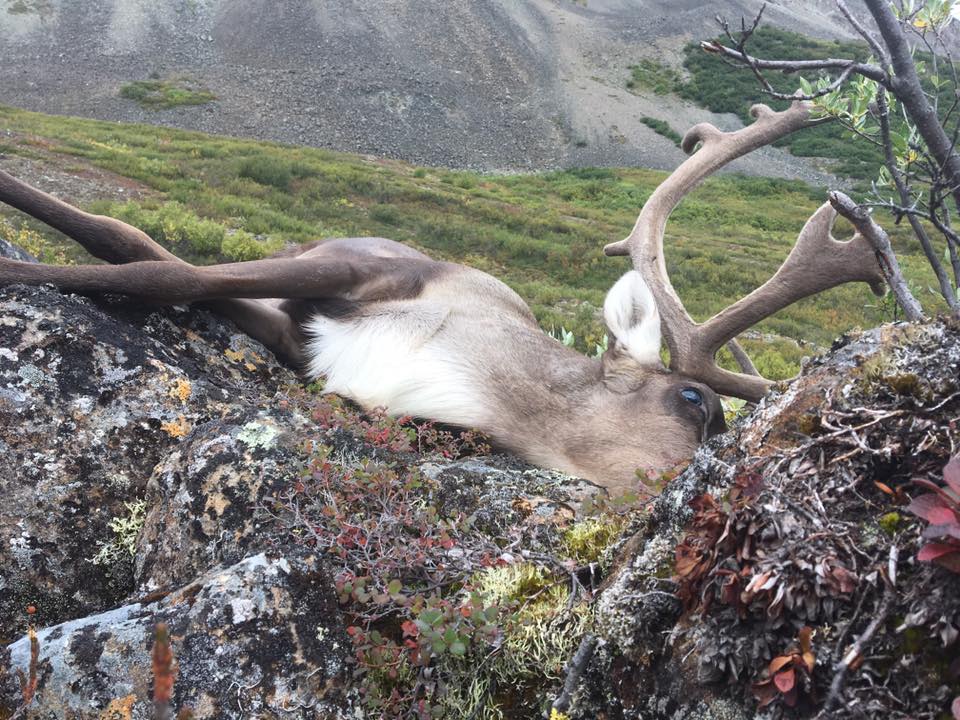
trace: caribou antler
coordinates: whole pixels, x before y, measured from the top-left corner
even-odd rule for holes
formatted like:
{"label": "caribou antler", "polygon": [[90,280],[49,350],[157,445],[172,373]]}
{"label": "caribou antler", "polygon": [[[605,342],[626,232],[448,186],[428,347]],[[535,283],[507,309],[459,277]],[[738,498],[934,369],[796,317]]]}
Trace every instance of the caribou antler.
{"label": "caribou antler", "polygon": [[663,253],[663,238],[667,218],[679,202],[708,176],[733,160],[801,128],[818,123],[810,118],[807,104],[796,100],[787,111],[777,112],[762,104],[751,107],[755,123],[735,132],[722,132],[708,123],[696,125],[683,138],[682,147],[688,154],[701,147],[658,187],[645,204],[629,237],[604,248],[606,255],[630,255],[633,264],[650,288],[660,312],[662,332],[670,352],[670,369],[706,383],[717,392],[756,402],[767,392],[771,382],[756,375],[726,371],[718,367],[714,356],[721,346],[761,320],[800,299],[847,282],[867,281],[875,293],[883,294],[884,280],[872,246],[858,233],[847,241],[837,241],[830,233],[837,214],[827,202],[812,215],[800,233],[793,250],[773,277],[748,295],[699,325],[690,317],[669,280]]}

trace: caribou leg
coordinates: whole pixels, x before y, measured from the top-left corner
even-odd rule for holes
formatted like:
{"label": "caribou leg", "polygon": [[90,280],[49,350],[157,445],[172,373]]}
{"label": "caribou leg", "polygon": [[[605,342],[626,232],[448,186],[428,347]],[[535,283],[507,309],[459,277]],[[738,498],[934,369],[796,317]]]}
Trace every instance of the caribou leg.
{"label": "caribou leg", "polygon": [[[94,257],[113,264],[125,264],[146,261],[162,261],[190,265],[168,251],[139,229],[112,218],[90,214],[29,185],[0,170],[0,200],[62,232],[85,248]],[[256,299],[218,298],[203,303],[212,311],[232,321],[241,331],[259,341],[285,361],[298,368],[302,360],[299,330],[288,315],[274,306]],[[14,282],[35,284],[33,274],[26,268],[0,265],[0,286]],[[83,274],[55,271],[45,280],[69,289],[62,282],[79,282]],[[73,286],[77,291],[84,291],[83,287]]]}

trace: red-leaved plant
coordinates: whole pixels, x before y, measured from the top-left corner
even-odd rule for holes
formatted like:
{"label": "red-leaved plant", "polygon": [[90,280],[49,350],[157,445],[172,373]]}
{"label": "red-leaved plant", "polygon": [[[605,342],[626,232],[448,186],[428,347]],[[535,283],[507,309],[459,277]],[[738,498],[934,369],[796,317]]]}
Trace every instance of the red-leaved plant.
{"label": "red-leaved plant", "polygon": [[907,510],[930,523],[922,532],[922,537],[928,541],[921,549],[918,555],[918,560],[937,563],[956,573],[960,573],[960,454],[951,459],[944,469],[944,487],[925,479],[914,479],[915,484],[932,492],[920,496],[912,500]]}
{"label": "red-leaved plant", "polygon": [[816,660],[812,647],[812,628],[806,626],[800,629],[798,636],[798,643],[792,646],[783,654],[774,658],[769,664],[761,680],[753,684],[752,689],[761,709],[779,698],[787,707],[796,707],[800,692],[804,690],[809,692],[812,684],[812,675]]}

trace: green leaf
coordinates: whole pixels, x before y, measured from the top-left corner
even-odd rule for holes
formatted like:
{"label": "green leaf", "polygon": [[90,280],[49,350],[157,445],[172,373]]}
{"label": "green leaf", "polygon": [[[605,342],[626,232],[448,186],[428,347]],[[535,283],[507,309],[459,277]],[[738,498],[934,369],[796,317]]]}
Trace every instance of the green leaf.
{"label": "green leaf", "polygon": [[450,645],[449,649],[451,654],[457,656],[462,656],[466,654],[466,647],[464,643],[459,641],[455,641]]}
{"label": "green leaf", "polygon": [[391,595],[395,595],[399,594],[403,590],[403,586],[402,582],[398,579],[394,579],[389,582],[387,588],[387,592]]}
{"label": "green leaf", "polygon": [[435,627],[443,620],[443,613],[439,610],[430,608],[423,611],[420,615],[419,620],[427,624],[428,627]]}

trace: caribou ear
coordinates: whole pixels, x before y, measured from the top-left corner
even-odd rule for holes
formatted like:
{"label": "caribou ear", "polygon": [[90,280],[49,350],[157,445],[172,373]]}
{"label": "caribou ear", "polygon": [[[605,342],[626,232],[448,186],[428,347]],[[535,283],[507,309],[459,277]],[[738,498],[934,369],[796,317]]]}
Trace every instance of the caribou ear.
{"label": "caribou ear", "polygon": [[661,340],[660,317],[653,295],[639,273],[632,270],[622,276],[609,291],[604,302],[604,318],[611,336],[608,345],[611,358],[626,356],[644,367],[662,367],[660,356]]}

